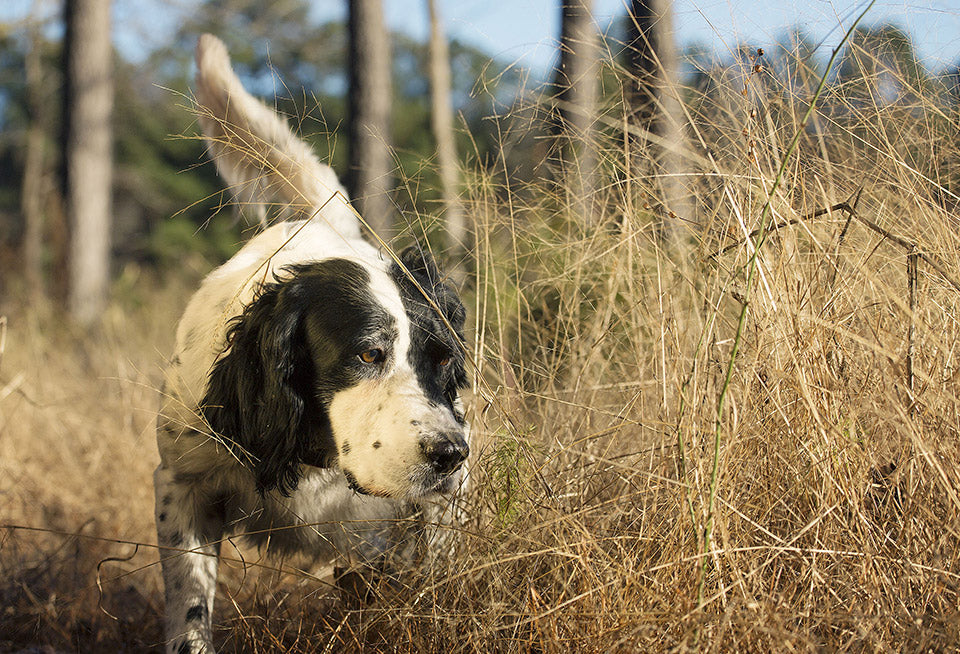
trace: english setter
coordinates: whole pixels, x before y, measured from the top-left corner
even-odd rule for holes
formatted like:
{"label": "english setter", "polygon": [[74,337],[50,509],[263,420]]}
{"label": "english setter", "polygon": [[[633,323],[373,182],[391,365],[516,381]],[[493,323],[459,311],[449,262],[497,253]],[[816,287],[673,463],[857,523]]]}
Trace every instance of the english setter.
{"label": "english setter", "polygon": [[466,474],[468,431],[458,393],[466,384],[462,329],[466,312],[455,292],[443,283],[434,261],[415,247],[394,258],[368,243],[333,171],[322,163],[277,114],[245,91],[232,69],[224,44],[208,34],[198,42],[196,90],[199,121],[220,174],[243,202],[281,205],[292,218],[264,230],[203,281],[177,326],[175,354],[168,367],[157,432],[161,463],[155,474],[156,516],[166,600],[166,652],[177,654],[213,652],[211,624],[221,540],[234,533],[274,553],[304,552],[331,560],[341,555],[379,566],[395,551],[425,541],[428,525],[442,523]]}

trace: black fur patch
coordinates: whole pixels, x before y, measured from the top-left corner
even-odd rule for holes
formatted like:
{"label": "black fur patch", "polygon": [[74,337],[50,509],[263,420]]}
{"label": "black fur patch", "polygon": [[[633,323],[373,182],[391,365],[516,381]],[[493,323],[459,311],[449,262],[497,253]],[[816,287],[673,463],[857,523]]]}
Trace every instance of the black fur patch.
{"label": "black fur patch", "polygon": [[186,642],[181,643],[177,649],[177,654],[192,654],[193,651],[191,646]]}
{"label": "black fur patch", "polygon": [[190,607],[187,611],[185,617],[186,622],[198,621],[202,621],[206,618],[207,608],[202,604],[198,604]]}
{"label": "black fur patch", "polygon": [[275,489],[287,496],[298,486],[302,464],[327,467],[336,455],[327,409],[335,392],[351,387],[373,372],[355,356],[365,349],[389,347],[396,332],[396,320],[375,300],[369,289],[370,276],[361,265],[340,258],[287,267],[276,280],[265,287],[234,321],[227,333],[228,351],[215,363],[201,407],[206,419],[235,455],[251,469],[260,493]]}
{"label": "black fur patch", "polygon": [[[401,298],[411,324],[411,343],[408,359],[428,400],[448,407],[451,411],[459,389],[466,387],[465,352],[463,345],[463,327],[467,313],[454,289],[445,283],[432,257],[415,246],[405,250],[399,257],[406,270],[394,263],[390,272],[401,291]],[[447,357],[450,361],[445,367],[439,364]],[[433,305],[443,313],[441,317]]]}

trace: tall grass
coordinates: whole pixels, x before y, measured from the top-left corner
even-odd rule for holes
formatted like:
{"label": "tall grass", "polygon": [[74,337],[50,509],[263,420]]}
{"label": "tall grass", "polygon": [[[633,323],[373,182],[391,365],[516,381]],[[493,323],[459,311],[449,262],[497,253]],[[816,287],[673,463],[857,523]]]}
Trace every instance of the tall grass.
{"label": "tall grass", "polygon": [[[931,88],[910,88],[903,101],[886,104],[844,82],[827,85],[814,118],[804,120],[813,88],[792,94],[804,60],[786,55],[774,72],[753,52],[741,76],[714,70],[686,98],[692,121],[683,179],[695,214],[676,218],[665,205],[657,143],[628,134],[615,99],[605,106],[595,143],[601,164],[594,222],[585,223],[563,175],[575,163],[548,151],[528,182],[516,182],[509,158],[466,169],[465,197],[475,226],[474,275],[468,287],[474,379],[470,413],[475,441],[470,492],[454,555],[393,585],[375,586],[373,601],[354,603],[329,583],[329,572],[267,559],[231,540],[226,545],[216,619],[222,651],[589,652],[701,649],[716,651],[946,651],[960,646],[960,471],[957,354],[960,349],[960,296],[950,274],[960,268],[960,247],[951,180],[958,141],[955,112]],[[150,480],[153,397],[183,288],[173,287],[119,300],[98,338],[68,332],[44,307],[5,306],[10,331],[0,365],[0,487],[3,523],[44,528],[0,530],[3,611],[0,615],[0,651],[41,645],[76,651],[133,651],[159,648],[159,596]],[[517,123],[542,124],[549,112],[539,101],[518,109]],[[771,219],[765,240],[755,234],[767,210]],[[798,134],[795,157],[787,157],[790,140]]]}

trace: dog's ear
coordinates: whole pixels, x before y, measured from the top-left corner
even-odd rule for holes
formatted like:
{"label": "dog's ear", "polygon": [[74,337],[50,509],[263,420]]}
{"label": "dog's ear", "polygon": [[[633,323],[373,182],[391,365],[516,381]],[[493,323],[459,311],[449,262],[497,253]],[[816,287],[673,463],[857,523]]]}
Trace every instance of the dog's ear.
{"label": "dog's ear", "polygon": [[307,423],[316,409],[310,381],[312,373],[303,342],[302,321],[304,306],[298,299],[294,281],[268,285],[234,322],[228,333],[229,351],[219,359],[212,370],[201,410],[213,431],[241,462],[252,470],[260,493],[275,489],[288,496],[300,481],[302,457],[311,444],[305,441],[317,437]]}
{"label": "dog's ear", "polygon": [[418,277],[424,276],[430,281],[431,286],[440,282],[441,278],[440,272],[435,260],[430,252],[417,244],[406,248],[400,253],[399,257],[402,264],[414,275]]}
{"label": "dog's ear", "polygon": [[[466,316],[466,311],[455,290],[446,281],[431,253],[418,245],[413,245],[402,251],[399,256],[401,262],[404,266],[423,288],[426,293],[431,294],[445,316],[450,322],[457,334],[461,338]],[[418,292],[414,290],[412,295],[417,296]]]}

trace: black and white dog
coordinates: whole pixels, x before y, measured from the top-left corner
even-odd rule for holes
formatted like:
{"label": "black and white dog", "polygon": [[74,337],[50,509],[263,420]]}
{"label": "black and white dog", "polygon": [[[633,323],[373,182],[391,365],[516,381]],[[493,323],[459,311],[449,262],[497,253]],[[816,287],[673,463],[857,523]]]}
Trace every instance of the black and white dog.
{"label": "black and white dog", "polygon": [[466,384],[462,328],[466,312],[454,291],[443,283],[433,260],[413,248],[393,259],[362,239],[360,226],[332,169],[322,164],[275,113],[246,92],[232,70],[226,48],[218,39],[204,34],[197,47],[197,96],[200,124],[217,167],[234,192],[246,203],[274,202],[293,216],[263,231],[206,278],[189,303],[177,330],[177,348],[168,369],[157,434],[161,463],[155,474],[156,516],[166,596],[166,650],[176,654],[212,652],[211,620],[221,539],[239,533],[257,545],[278,553],[306,552],[321,559],[344,556],[377,566],[397,549],[427,540],[428,526],[445,523],[453,497],[464,481],[469,435],[458,393]]}

